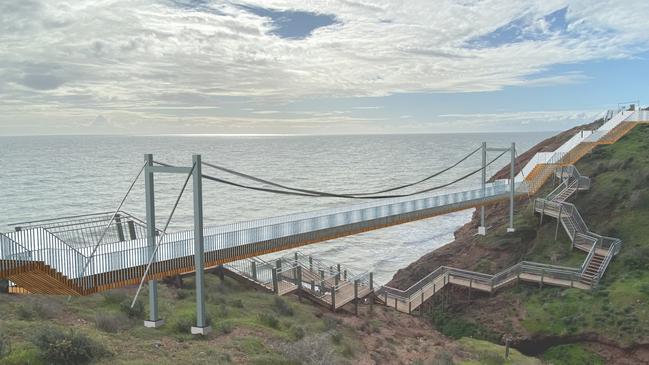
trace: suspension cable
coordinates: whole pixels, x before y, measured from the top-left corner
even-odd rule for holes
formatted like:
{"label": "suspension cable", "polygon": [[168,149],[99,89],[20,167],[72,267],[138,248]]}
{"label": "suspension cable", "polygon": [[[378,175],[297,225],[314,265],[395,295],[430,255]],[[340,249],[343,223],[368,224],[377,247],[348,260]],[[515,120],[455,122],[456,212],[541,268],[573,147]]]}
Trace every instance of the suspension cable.
{"label": "suspension cable", "polygon": [[139,285],[137,291],[131,304],[131,308],[133,308],[136,302],[150,268],[157,253],[160,245],[166,234],[167,229],[169,225],[177,207],[182,197],[188,183],[191,177],[196,166],[196,163],[194,163],[188,174],[172,209],[161,234],[155,245],[154,250],[151,255],[146,268]]}
{"label": "suspension cable", "polygon": [[95,245],[84,266],[81,273],[80,277],[83,277],[87,269],[99,246],[103,240],[107,232],[126,200],[132,189],[144,170],[146,165],[146,162],[139,171],[134,179],[131,183],[126,193],[120,202],[117,208],[111,217],[108,223],[105,227]]}
{"label": "suspension cable", "polygon": [[289,190],[310,194],[341,196],[360,196],[375,195],[393,191],[399,190],[425,182],[442,174],[456,167],[463,162],[479,151],[482,147],[479,147],[462,158],[450,166],[420,180],[402,185],[372,192],[354,193],[331,193],[314,190],[300,188],[296,188],[277,183],[240,172],[224,167],[205,162],[203,162],[203,165],[237,176],[279,188]]}
{"label": "suspension cable", "polygon": [[[202,174],[203,178],[217,182],[226,184],[237,187],[254,190],[280,194],[313,197],[333,197],[340,198],[363,199],[382,199],[391,198],[406,197],[428,192],[444,188],[463,180],[479,172],[488,167],[505,154],[509,150],[505,150],[499,155],[484,166],[448,183],[406,194],[383,195],[375,196],[363,196],[343,194],[323,193],[308,193],[289,191],[280,190],[246,185],[237,183],[227,180],[208,175]],[[162,166],[173,167],[173,166],[162,162],[154,161],[157,164]]]}

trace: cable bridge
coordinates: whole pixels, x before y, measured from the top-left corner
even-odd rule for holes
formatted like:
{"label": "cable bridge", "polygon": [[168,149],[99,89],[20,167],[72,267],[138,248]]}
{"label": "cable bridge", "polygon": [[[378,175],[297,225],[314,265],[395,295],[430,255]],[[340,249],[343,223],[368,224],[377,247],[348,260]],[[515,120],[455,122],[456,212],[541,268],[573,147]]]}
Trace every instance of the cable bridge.
{"label": "cable bridge", "polygon": [[[260,260],[257,256],[467,209],[510,200],[510,222],[508,231],[513,231],[513,206],[516,198],[536,193],[551,176],[557,176],[557,169],[571,165],[597,145],[614,143],[638,123],[649,121],[649,112],[621,110],[607,115],[606,123],[594,131],[580,132],[554,152],[536,154],[515,176],[515,144],[508,148],[490,149],[484,144],[453,165],[417,182],[374,192],[354,193],[333,193],[290,187],[202,161],[199,155],[194,155],[191,167],[180,167],[154,161],[152,155],[145,155],[145,163],[114,212],[84,215],[13,224],[14,231],[0,235],[0,278],[8,279],[17,287],[30,293],[62,295],[87,295],[119,287],[149,282],[150,319],[144,324],[153,328],[163,324],[157,313],[157,280],[165,277],[195,272],[197,291],[197,326],[191,329],[193,333],[204,334],[210,329],[205,325],[203,275],[205,269],[226,264],[228,270],[281,294],[299,290],[335,309],[353,299],[374,291],[371,274],[347,275],[338,270],[327,273],[324,266],[297,256],[281,267],[281,260],[274,266]],[[309,197],[331,197],[365,200],[364,203],[217,226],[203,227],[202,181],[209,181],[252,190]],[[491,292],[517,279],[531,278],[549,284],[590,288],[596,280],[585,281],[577,279],[578,270],[522,261],[516,266],[496,275],[481,274],[455,268],[441,267],[406,291],[385,287],[379,290],[387,303],[393,298],[395,309],[410,312],[446,285],[454,284]],[[154,174],[176,172],[187,176],[163,230],[155,226]],[[480,150],[483,156],[481,168],[448,183],[407,194],[396,192],[429,180],[455,167]],[[194,229],[167,234],[170,221],[190,179],[193,179]],[[141,174],[145,179],[146,221],[142,221],[120,209]],[[486,182],[486,168],[509,151],[511,158],[509,179]],[[441,190],[482,171],[482,183],[478,187],[449,192]],[[247,185],[202,173],[203,166],[250,180],[258,185]],[[566,184],[574,184],[575,175],[568,177],[562,172],[559,177]],[[500,155],[487,163],[487,151],[501,151]],[[573,192],[563,190],[555,196],[565,201]],[[479,234],[486,234],[483,211]],[[587,245],[586,240],[575,238],[575,246]],[[589,236],[583,229],[570,237]],[[601,252],[591,248],[589,260]],[[568,224],[559,211],[558,218],[564,226]],[[615,242],[616,251],[621,243]]]}

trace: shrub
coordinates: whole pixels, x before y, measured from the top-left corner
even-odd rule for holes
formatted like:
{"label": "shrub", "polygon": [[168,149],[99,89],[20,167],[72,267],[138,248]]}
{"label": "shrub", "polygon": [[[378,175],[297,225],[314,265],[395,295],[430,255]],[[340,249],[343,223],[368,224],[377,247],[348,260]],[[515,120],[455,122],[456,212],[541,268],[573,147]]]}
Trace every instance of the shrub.
{"label": "shrub", "polygon": [[295,325],[296,326],[292,326],[289,331],[291,336],[296,340],[299,340],[305,337],[305,331],[303,327]]}
{"label": "shrub", "polygon": [[343,334],[337,331],[334,331],[331,335],[331,339],[333,343],[337,345],[341,344],[344,337],[343,338]]}
{"label": "shrub", "polygon": [[95,318],[95,324],[96,328],[102,331],[110,333],[114,333],[127,327],[127,320],[123,314],[97,314]]}
{"label": "shrub", "polygon": [[27,305],[22,305],[17,308],[16,313],[18,318],[22,320],[26,320],[29,321],[34,319],[37,315],[31,307]]}
{"label": "shrub", "polygon": [[19,319],[24,320],[33,320],[38,318],[45,319],[49,319],[55,316],[57,310],[58,310],[56,306],[48,305],[44,305],[36,300],[39,300],[35,298],[30,298],[30,300],[25,304],[18,307],[16,313]]}
{"label": "shrub", "polygon": [[145,311],[143,302],[139,299],[135,301],[135,304],[131,307],[132,302],[128,299],[125,300],[120,303],[120,310],[130,318],[135,319],[143,319]]}
{"label": "shrub", "polygon": [[432,360],[431,365],[454,365],[453,357],[452,354],[446,351],[442,351],[442,352],[437,354]]}
{"label": "shrub", "polygon": [[175,293],[175,295],[176,299],[181,300],[182,300],[188,297],[190,292],[186,290],[180,289],[178,289]]}
{"label": "shrub", "polygon": [[239,308],[243,308],[244,306],[244,305],[241,299],[237,299],[235,300],[234,300],[230,303],[232,307]]}
{"label": "shrub", "polygon": [[2,359],[1,363],[4,365],[43,365],[43,361],[40,354],[38,350],[30,346],[31,347],[22,347],[13,349],[11,353]]}
{"label": "shrub", "polygon": [[90,363],[92,361],[108,355],[108,351],[100,344],[83,334],[71,330],[66,332],[54,327],[46,327],[38,330],[32,340],[35,346],[39,349],[44,360],[49,363],[55,365],[81,365]]}
{"label": "shrub", "polygon": [[128,296],[123,292],[114,290],[116,291],[111,291],[105,292],[102,294],[103,298],[105,304],[112,305],[121,305],[121,303],[127,300],[128,300]]}
{"label": "shrub", "polygon": [[233,327],[231,323],[227,322],[220,322],[216,327],[216,331],[221,334],[228,334],[232,332],[233,331]]}
{"label": "shrub", "polygon": [[328,316],[327,316],[323,319],[326,332],[332,330],[336,328],[340,321],[336,318]]}
{"label": "shrub", "polygon": [[11,352],[11,344],[9,340],[9,339],[4,336],[0,335],[0,358],[2,358],[10,354]]}
{"label": "shrub", "polygon": [[280,297],[275,297],[274,299],[273,306],[274,310],[279,314],[285,316],[292,316],[294,315],[294,311],[290,304]]}
{"label": "shrub", "polygon": [[181,317],[176,320],[173,327],[175,332],[180,333],[189,333],[194,323],[191,318],[187,317]]}
{"label": "shrub", "polygon": [[[188,315],[182,316],[176,320],[173,327],[175,332],[180,333],[188,333],[191,331],[191,327],[195,326],[197,319],[195,314],[190,316]],[[207,326],[211,325],[212,320],[210,316],[206,315],[205,321]]]}
{"label": "shrub", "polygon": [[260,313],[258,316],[259,321],[263,324],[271,328],[278,329],[279,327],[279,321],[273,314],[267,313]]}
{"label": "shrub", "polygon": [[329,340],[327,335],[320,335],[316,336],[310,336],[293,343],[285,343],[280,346],[279,351],[290,361],[298,364],[311,365],[328,365],[341,364],[340,360],[336,355],[335,349]]}

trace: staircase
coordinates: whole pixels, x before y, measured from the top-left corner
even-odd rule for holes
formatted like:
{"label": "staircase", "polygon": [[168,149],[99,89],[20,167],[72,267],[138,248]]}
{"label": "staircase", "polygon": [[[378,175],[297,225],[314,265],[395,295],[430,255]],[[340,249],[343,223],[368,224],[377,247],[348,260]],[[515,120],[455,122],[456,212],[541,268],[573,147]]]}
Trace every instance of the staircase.
{"label": "staircase", "polygon": [[591,286],[599,280],[599,276],[602,271],[604,262],[605,260],[605,256],[601,254],[595,253],[590,261],[581,275],[580,282]]}
{"label": "staircase", "polygon": [[534,203],[534,211],[540,213],[542,217],[546,215],[556,218],[564,228],[572,243],[571,247],[589,253],[581,268],[579,282],[594,287],[599,282],[613,256],[618,253],[622,242],[618,238],[607,237],[591,232],[575,206],[566,201],[579,190],[587,190],[590,185],[590,180],[580,174],[574,166],[569,166],[556,173],[558,177],[564,181],[545,198],[537,198]]}
{"label": "staircase", "polygon": [[289,294],[298,291],[308,297],[313,301],[333,310],[336,310],[357,299],[366,297],[373,292],[372,274],[367,272],[355,273],[348,268],[337,265],[330,264],[299,252],[295,252],[294,254],[274,259],[272,264],[258,258],[244,259],[228,263],[223,267],[236,277],[250,282],[264,289],[271,291],[280,296]]}

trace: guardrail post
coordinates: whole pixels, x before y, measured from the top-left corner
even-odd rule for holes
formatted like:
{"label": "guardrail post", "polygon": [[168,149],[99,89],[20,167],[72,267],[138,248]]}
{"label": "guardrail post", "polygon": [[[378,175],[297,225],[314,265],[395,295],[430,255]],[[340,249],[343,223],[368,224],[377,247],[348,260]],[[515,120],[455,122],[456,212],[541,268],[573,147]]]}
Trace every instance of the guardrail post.
{"label": "guardrail post", "polygon": [[335,312],[336,310],[336,305],[335,296],[336,291],[335,290],[335,286],[332,286],[331,291],[331,298],[332,306],[331,310]]}
{"label": "guardrail post", "polygon": [[313,261],[312,256],[309,256],[309,269],[312,273],[313,271]]}
{"label": "guardrail post", "polygon": [[542,201],[541,214],[540,221],[539,225],[542,226],[543,222],[543,219],[545,210],[545,206],[546,202],[544,198]]}
{"label": "guardrail post", "polygon": [[[486,142],[482,142],[482,163],[481,184],[481,188],[482,198],[484,202],[486,192],[486,167],[487,151]],[[480,208],[480,225],[478,228],[478,235],[486,235],[485,212],[485,207],[483,203]]]}
{"label": "guardrail post", "polygon": [[311,280],[311,290],[314,294],[315,292],[315,280]]}
{"label": "guardrail post", "polygon": [[339,285],[340,277],[340,273],[336,273],[334,277],[334,281],[336,286]]}
{"label": "guardrail post", "polygon": [[129,234],[131,240],[135,240],[137,239],[137,235],[134,221],[130,220],[127,223]]}
{"label": "guardrail post", "polygon": [[471,294],[473,279],[470,279],[469,282],[468,296],[468,300],[471,301]]}
{"label": "guardrail post", "polygon": [[297,266],[297,274],[298,298],[301,303],[302,300],[302,270],[301,266]]}
{"label": "guardrail post", "polygon": [[282,266],[282,262],[281,259],[277,259],[279,260],[276,260],[276,268],[279,270],[281,270]]}
{"label": "guardrail post", "polygon": [[369,275],[369,287],[372,292],[373,290],[373,272],[370,272]]}
{"label": "guardrail post", "polygon": [[510,150],[511,154],[510,175],[510,198],[509,221],[509,226],[506,232],[511,233],[515,232],[514,223],[514,208],[515,186],[515,158],[516,148],[515,143],[512,142]]}
{"label": "guardrail post", "polygon": [[251,271],[253,280],[257,281],[257,274],[256,263],[255,261],[251,261]]}
{"label": "guardrail post", "polygon": [[278,279],[277,268],[272,268],[272,277],[273,291],[275,294],[279,294],[278,281]]}
{"label": "guardrail post", "polygon": [[359,280],[357,279],[355,280],[354,281],[354,297],[355,315],[358,316],[358,309],[359,305],[358,300],[358,290]]}
{"label": "guardrail post", "polygon": [[125,237],[123,228],[121,220],[121,217],[119,213],[115,214],[115,224],[117,231],[118,241],[121,242],[125,241]]}
{"label": "guardrail post", "polygon": [[347,270],[345,270],[347,269],[343,270],[343,281],[347,281]]}
{"label": "guardrail post", "polygon": [[337,272],[339,276],[341,272],[341,266],[338,262],[337,267]]}
{"label": "guardrail post", "polygon": [[217,270],[218,275],[221,282],[222,284],[225,280],[225,270],[223,265],[218,265]]}
{"label": "guardrail post", "polygon": [[[559,214],[558,215],[557,222],[555,230],[555,242],[557,241],[558,235],[559,225],[561,221],[561,217],[562,213],[563,204],[560,204]],[[575,234],[576,236],[576,233]]]}
{"label": "guardrail post", "polygon": [[419,309],[420,315],[421,316],[423,316],[424,304],[424,292],[422,289],[421,294],[421,301]]}

